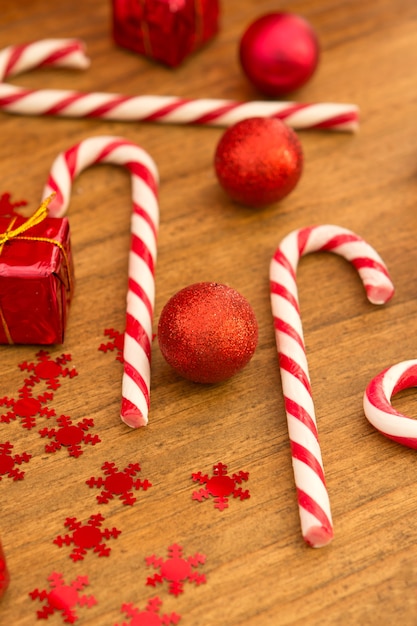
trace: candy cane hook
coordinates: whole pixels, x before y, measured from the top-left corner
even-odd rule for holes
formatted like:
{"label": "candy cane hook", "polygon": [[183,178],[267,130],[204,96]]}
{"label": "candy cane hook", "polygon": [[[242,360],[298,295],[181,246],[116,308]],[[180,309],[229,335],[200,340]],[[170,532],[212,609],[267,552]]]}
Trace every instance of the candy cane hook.
{"label": "candy cane hook", "polygon": [[333,539],[333,525],[320,448],[301,321],[296,280],[296,271],[300,257],[315,251],[327,251],[335,253],[349,260],[357,270],[363,282],[369,301],[375,304],[383,304],[393,296],[393,287],[385,265],[373,248],[351,231],[334,225],[319,225],[293,231],[282,240],[271,261],[270,270],[271,303],[274,320],[275,333],[291,449],[294,475],[297,492],[302,533],[304,540],[313,547],[322,547]]}
{"label": "candy cane hook", "polygon": [[365,391],[363,402],[364,411],[367,419],[377,430],[387,437],[403,445],[417,449],[417,421],[404,415],[396,410],[391,403],[392,396],[405,389],[412,387],[417,387],[417,360],[408,360],[396,364],[383,370],[370,382]]}
{"label": "candy cane hook", "polygon": [[294,129],[317,129],[353,132],[358,129],[359,112],[357,105],[332,103],[307,103],[267,101],[242,102],[220,99],[186,99],[177,97],[152,95],[128,96],[95,92],[87,93],[65,90],[40,90],[26,89],[5,83],[6,78],[38,67],[55,66],[79,69],[85,69],[90,64],[81,41],[64,39],[46,39],[18,46],[10,46],[0,51],[0,109],[10,113],[29,115],[49,115],[80,118],[99,118],[122,121],[148,121],[179,124],[197,124],[217,126],[229,126],[249,117],[275,117],[283,120]]}
{"label": "candy cane hook", "polygon": [[124,341],[121,418],[128,426],[137,427],[147,425],[150,400],[150,368],[153,312],[155,291],[154,282],[154,273],[157,251],[157,233],[159,221],[159,210],[157,198],[158,172],[154,162],[147,152],[124,138],[116,137],[98,136],[84,140],[58,155],[53,164],[43,194],[43,199],[55,191],[56,195],[49,207],[49,214],[54,217],[59,217],[66,213],[69,202],[72,182],[79,173],[91,165],[105,163],[120,165],[128,169],[132,177],[132,197],[133,207],[131,225],[132,238],[129,258],[126,327]]}

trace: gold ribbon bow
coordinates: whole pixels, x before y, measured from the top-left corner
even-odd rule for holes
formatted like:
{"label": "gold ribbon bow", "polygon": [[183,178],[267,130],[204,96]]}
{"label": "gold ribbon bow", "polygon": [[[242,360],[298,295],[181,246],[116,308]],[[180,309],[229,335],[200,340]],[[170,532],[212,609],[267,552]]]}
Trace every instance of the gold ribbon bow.
{"label": "gold ribbon bow", "polygon": [[45,199],[35,213],[31,216],[23,223],[17,228],[12,230],[11,228],[16,218],[12,221],[8,228],[5,232],[0,234],[0,250],[4,244],[11,239],[18,237],[23,233],[41,222],[47,217],[48,213],[48,205],[55,195],[55,192]]}

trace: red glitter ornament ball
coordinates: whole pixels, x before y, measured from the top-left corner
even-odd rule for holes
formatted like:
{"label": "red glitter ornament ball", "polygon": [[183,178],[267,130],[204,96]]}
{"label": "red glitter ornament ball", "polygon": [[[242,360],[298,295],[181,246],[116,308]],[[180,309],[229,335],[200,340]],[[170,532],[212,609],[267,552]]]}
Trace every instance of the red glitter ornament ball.
{"label": "red glitter ornament ball", "polygon": [[158,341],[163,356],[176,372],[189,380],[200,383],[216,383],[228,379],[244,367],[252,357],[257,345],[258,335],[258,326],[254,312],[248,301],[234,289],[223,284],[212,282],[201,282],[186,287],[175,294],[163,308],[158,325]]}
{"label": "red glitter ornament ball", "polygon": [[301,144],[295,132],[280,120],[273,118],[255,118],[242,120],[226,130],[217,145],[214,162],[215,171],[220,184],[232,199],[242,204],[253,207],[261,207],[279,201],[290,193],[299,181],[303,167],[303,154]]}
{"label": "red glitter ornament ball", "polygon": [[239,51],[240,61],[243,71],[254,86],[266,95],[279,97],[297,89],[303,85],[311,78],[315,71],[319,60],[319,45],[317,36],[311,25],[301,16],[291,13],[280,12],[263,15],[251,24],[244,33],[240,41]]}

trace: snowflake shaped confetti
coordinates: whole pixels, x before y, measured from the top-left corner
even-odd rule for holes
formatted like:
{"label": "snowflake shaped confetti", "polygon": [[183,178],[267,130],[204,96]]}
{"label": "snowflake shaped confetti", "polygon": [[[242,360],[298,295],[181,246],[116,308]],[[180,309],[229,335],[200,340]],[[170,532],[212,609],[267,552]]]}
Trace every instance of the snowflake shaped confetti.
{"label": "snowflake shaped confetti", "polygon": [[27,206],[27,201],[23,200],[15,202],[11,202],[11,194],[8,192],[4,192],[0,197],[0,216],[5,217],[11,217],[16,215],[20,215],[13,209],[23,206]]}
{"label": "snowflake shaped confetti", "polygon": [[228,507],[228,499],[230,496],[244,500],[250,498],[249,491],[238,487],[243,481],[247,481],[250,473],[241,471],[237,474],[235,473],[231,476],[227,475],[227,466],[222,463],[219,463],[213,466],[213,476],[211,477],[200,472],[192,474],[192,479],[201,484],[205,484],[205,487],[193,492],[192,498],[201,502],[211,496],[214,500],[214,507],[221,511]]}
{"label": "snowflake shaped confetti", "polygon": [[80,593],[89,583],[87,576],[79,576],[69,584],[65,584],[62,574],[54,572],[47,578],[51,589],[50,591],[36,589],[28,594],[33,600],[38,599],[43,602],[46,599],[46,604],[37,613],[37,619],[46,619],[55,612],[61,612],[64,623],[72,624],[79,619],[74,608],[82,606],[90,607],[98,603],[93,595],[83,595]]}
{"label": "snowflake shaped confetti", "polygon": [[40,382],[45,380],[47,388],[54,390],[58,389],[61,384],[59,380],[60,377],[67,377],[72,378],[78,374],[75,368],[70,369],[65,365],[71,361],[71,355],[63,354],[51,360],[50,354],[43,349],[36,353],[37,362],[24,362],[18,365],[22,371],[26,370],[32,374],[24,382],[26,387],[31,387]]}
{"label": "snowflake shaped confetti", "polygon": [[71,418],[65,415],[62,415],[56,419],[60,428],[43,428],[38,433],[44,438],[55,439],[50,443],[45,445],[45,451],[48,453],[53,453],[65,446],[68,450],[69,456],[78,457],[84,452],[81,448],[81,443],[94,445],[102,441],[99,436],[86,432],[95,425],[92,419],[85,418],[73,425]]}
{"label": "snowflake shaped confetti", "polygon": [[175,613],[159,615],[162,602],[158,597],[156,597],[149,600],[145,610],[141,610],[137,608],[131,603],[122,605],[121,612],[125,613],[132,620],[127,623],[125,622],[121,625],[116,624],[113,626],[159,626],[179,623],[181,616]]}
{"label": "snowflake shaped confetti", "polygon": [[124,361],[123,357],[124,339],[124,334],[112,328],[104,329],[104,335],[110,338],[112,340],[106,343],[102,343],[99,347],[99,350],[104,351],[102,352],[115,351],[116,349],[116,355],[115,359],[123,363]]}
{"label": "snowflake shaped confetti", "polygon": [[25,452],[20,455],[12,455],[13,446],[10,442],[0,443],[0,481],[4,475],[16,481],[24,479],[24,471],[21,470],[15,467],[15,465],[20,465],[23,463],[27,463],[33,456]]}
{"label": "snowflake shaped confetti", "polygon": [[36,416],[45,416],[48,418],[55,415],[55,410],[44,406],[48,402],[53,399],[53,393],[47,392],[34,397],[30,387],[24,385],[18,392],[18,399],[6,397],[0,398],[0,406],[7,406],[10,410],[0,416],[0,422],[7,423],[20,417],[22,427],[26,429],[32,429],[36,424]]}
{"label": "snowflake shaped confetti", "polygon": [[135,479],[136,474],[141,470],[139,463],[132,463],[120,472],[114,463],[105,462],[101,468],[107,478],[97,477],[92,477],[85,482],[90,488],[94,487],[103,488],[100,494],[96,496],[97,501],[101,504],[107,503],[116,496],[126,505],[133,505],[136,499],[131,491],[141,489],[145,491],[153,485],[147,479],[143,480]]}
{"label": "snowflake shaped confetti", "polygon": [[160,570],[153,576],[147,578],[146,584],[153,587],[166,581],[169,583],[169,593],[176,596],[180,595],[183,591],[183,586],[186,581],[193,582],[197,585],[207,582],[204,574],[200,574],[194,569],[205,563],[205,555],[197,553],[193,556],[183,557],[183,549],[179,544],[174,544],[168,547],[168,558],[164,560],[153,555],[145,559],[147,565]]}
{"label": "snowflake shaped confetti", "polygon": [[91,515],[88,522],[84,524],[79,521],[75,518],[66,518],[65,525],[73,534],[59,535],[52,542],[60,547],[64,545],[73,545],[75,546],[69,556],[74,562],[83,559],[88,550],[92,550],[100,557],[105,556],[109,556],[111,549],[106,545],[104,541],[112,538],[117,538],[122,532],[115,528],[109,529],[101,527],[105,519],[101,514]]}

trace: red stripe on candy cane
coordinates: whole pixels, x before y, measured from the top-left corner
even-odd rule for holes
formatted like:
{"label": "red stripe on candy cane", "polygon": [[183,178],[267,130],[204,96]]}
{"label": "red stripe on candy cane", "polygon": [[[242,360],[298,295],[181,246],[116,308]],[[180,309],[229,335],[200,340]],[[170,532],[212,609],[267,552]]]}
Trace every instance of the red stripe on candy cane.
{"label": "red stripe on candy cane", "polygon": [[307,543],[313,547],[319,547],[328,544],[333,538],[333,527],[332,520],[326,513],[310,495],[300,489],[297,489],[297,497],[304,510],[320,522],[317,526],[311,526],[308,533],[305,538]]}
{"label": "red stripe on candy cane", "polygon": [[271,281],[270,287],[271,293],[273,293],[280,296],[289,302],[294,308],[299,313],[299,305],[297,300],[291,292],[282,285],[275,282]]}
{"label": "red stripe on candy cane", "polygon": [[151,217],[148,214],[145,209],[135,203],[133,203],[133,213],[139,216],[146,222],[152,230],[156,241],[157,236],[157,232],[155,226],[155,224]]}
{"label": "red stripe on candy cane", "polygon": [[9,48],[10,51],[8,60],[4,70],[4,77],[7,77],[13,74],[13,69],[17,64],[23,53],[27,48],[29,44],[19,45],[13,46]]}
{"label": "red stripe on candy cane", "polygon": [[152,274],[154,274],[154,261],[152,255],[150,251],[145,244],[138,236],[132,235],[131,250],[133,252],[136,254],[145,262]]}
{"label": "red stripe on candy cane", "polygon": [[318,441],[318,435],[316,423],[313,420],[309,413],[300,405],[294,401],[284,396],[285,406],[287,413],[291,415],[297,419],[307,427],[311,432]]}
{"label": "red stripe on candy cane", "polygon": [[76,175],[77,161],[78,152],[79,148],[79,144],[76,145],[66,151],[64,156],[67,168],[68,168],[70,178],[73,180]]}
{"label": "red stripe on candy cane", "polygon": [[215,124],[218,119],[222,116],[234,111],[239,107],[239,102],[230,102],[223,105],[217,107],[213,110],[206,113],[197,118],[194,123],[203,124]]}
{"label": "red stripe on candy cane", "polygon": [[174,101],[160,107],[155,111],[145,116],[142,121],[156,122],[160,121],[164,118],[182,107],[190,101],[186,99],[179,98]]}
{"label": "red stripe on candy cane", "polygon": [[55,179],[50,176],[49,175],[47,182],[47,186],[50,191],[55,194],[54,200],[56,205],[60,206],[64,203],[63,202],[64,197],[62,193],[58,183]]}
{"label": "red stripe on candy cane", "polygon": [[151,357],[151,344],[149,338],[144,329],[138,320],[128,313],[127,312],[126,319],[126,330],[125,332],[133,338],[134,338],[138,345],[142,347],[149,361]]}
{"label": "red stripe on candy cane", "polygon": [[322,121],[315,124],[315,128],[324,130],[328,128],[332,128],[340,127],[341,130],[344,126],[349,127],[357,121],[357,116],[355,112],[348,112],[336,115],[331,118]]}
{"label": "red stripe on candy cane", "polygon": [[393,296],[393,287],[386,268],[382,260],[372,247],[351,231],[334,225],[320,225],[300,229],[292,232],[284,238],[272,258],[270,266],[270,285],[271,303],[290,443],[292,452],[294,475],[297,492],[302,535],[305,541],[313,547],[322,547],[333,539],[333,530],[331,513],[318,437],[317,426],[301,322],[296,274],[300,256],[316,251],[328,251],[333,252],[349,260],[357,270],[366,289],[368,300],[380,304],[388,301]]}
{"label": "red stripe on candy cane", "polygon": [[[45,108],[43,115],[50,116],[58,116],[68,108],[75,103],[79,101],[83,98],[82,94],[75,93],[61,99],[52,106],[48,108]],[[18,97],[23,99],[24,95],[21,93]],[[33,89],[30,93],[36,93]]]}
{"label": "red stripe on candy cane", "polygon": [[128,286],[129,291],[136,294],[144,303],[151,317],[153,314],[153,305],[148,296],[142,287],[131,277],[129,277]]}
{"label": "red stripe on candy cane", "polygon": [[293,458],[297,459],[307,464],[312,468],[322,481],[325,485],[325,478],[322,466],[310,451],[302,445],[291,441],[291,451]]}
{"label": "red stripe on candy cane", "polygon": [[311,389],[310,382],[308,376],[308,372],[304,371],[303,367],[298,364],[295,360],[281,352],[279,355],[279,364],[281,371],[286,371],[297,379],[305,388],[311,394]]}
{"label": "red stripe on candy cane", "polygon": [[125,165],[131,173],[139,177],[146,182],[146,183],[152,190],[155,196],[158,192],[154,176],[151,173],[145,166],[140,163],[136,162],[130,162]]}
{"label": "red stripe on candy cane", "polygon": [[279,319],[274,319],[274,326],[276,330],[282,333],[286,333],[293,339],[302,347],[304,346],[303,338],[299,334],[292,326],[283,320]]}
{"label": "red stripe on candy cane", "polygon": [[150,402],[150,371],[154,293],[154,276],[156,259],[159,210],[157,198],[158,184],[158,173],[154,161],[142,148],[123,138],[117,137],[98,136],[81,141],[59,155],[54,161],[42,197],[47,197],[53,190],[57,194],[49,208],[51,215],[62,216],[66,212],[69,202],[72,182],[83,170],[92,165],[103,163],[121,165],[131,173],[132,181],[132,216],[131,239],[128,274],[128,286],[125,335],[123,356],[124,366],[122,386],[121,419],[132,428],[147,425]]}
{"label": "red stripe on candy cane", "polygon": [[[312,227],[306,227],[299,230],[297,235],[298,253],[300,256],[304,254],[311,233],[315,227],[311,226]],[[292,272],[294,277],[296,276],[296,269],[290,265],[292,268]]]}

